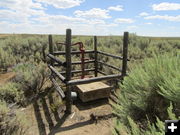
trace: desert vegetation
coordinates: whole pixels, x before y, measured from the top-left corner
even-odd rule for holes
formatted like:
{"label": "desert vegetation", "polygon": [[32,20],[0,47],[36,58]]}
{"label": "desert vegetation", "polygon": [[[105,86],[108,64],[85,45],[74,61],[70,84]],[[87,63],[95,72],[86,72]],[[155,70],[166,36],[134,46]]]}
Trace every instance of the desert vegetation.
{"label": "desert vegetation", "polygon": [[139,134],[164,134],[165,127],[164,126],[164,121],[168,119],[177,119],[180,115],[180,91],[179,86],[180,78],[179,74],[180,69],[178,65],[180,64],[179,58],[179,54],[165,54],[156,56],[146,59],[140,65],[136,65],[131,71],[128,77],[125,78],[123,84],[121,84],[121,91],[118,97],[118,104],[114,104],[114,112],[118,117],[116,120],[116,125],[114,129],[114,134],[134,134],[132,135]]}
{"label": "desert vegetation", "polygon": [[[130,34],[128,54],[130,61],[128,64],[128,76],[124,78],[123,83],[119,83],[118,103],[113,105],[114,113],[117,117],[114,126],[113,134],[131,134],[135,135],[140,134],[162,134],[164,131],[164,119],[177,119],[180,115],[180,88],[179,84],[180,80],[180,69],[178,65],[180,65],[179,57],[180,55],[179,48],[180,50],[180,38],[163,38],[141,37],[134,34]],[[24,107],[33,102],[45,89],[50,71],[47,70],[47,64],[48,60],[46,56],[48,52],[48,35],[29,35],[23,34],[21,35],[11,35],[0,38],[0,70],[1,74],[9,72],[14,72],[15,76],[7,82],[0,85],[0,134],[8,135],[11,134],[25,134],[29,126],[26,122],[25,114],[19,110]],[[110,53],[120,55],[122,54],[122,37],[118,36],[109,36],[105,37],[101,36],[98,39],[98,50],[104,51]],[[93,48],[93,37],[89,36],[73,36],[72,42],[82,41],[84,44],[86,49],[88,50]],[[121,61],[111,59],[104,56],[100,56],[97,58],[104,62],[121,67]],[[65,36],[53,35],[53,43],[64,42]],[[98,66],[107,73],[113,73],[113,71],[105,68],[100,65]],[[64,47],[60,45],[55,45],[55,50],[64,50]],[[72,59],[75,60],[79,59],[76,54]],[[78,47],[73,47],[72,50],[78,50]],[[94,57],[93,55],[89,55],[90,59]],[[72,69],[81,68],[77,66]],[[89,67],[93,67],[93,65],[88,65]],[[59,56],[63,61],[63,57]]]}

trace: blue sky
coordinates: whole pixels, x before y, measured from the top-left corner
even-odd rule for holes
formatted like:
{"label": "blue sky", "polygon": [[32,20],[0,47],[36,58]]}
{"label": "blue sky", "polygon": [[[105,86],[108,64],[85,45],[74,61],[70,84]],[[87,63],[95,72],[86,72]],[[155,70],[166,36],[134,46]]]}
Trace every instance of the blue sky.
{"label": "blue sky", "polygon": [[136,33],[137,35],[148,36],[172,36],[180,37],[180,0],[0,0],[0,33],[27,33],[50,34],[48,33],[57,34],[65,34],[65,28],[72,28],[73,34],[84,35],[122,35],[123,31],[128,31],[132,33]]}

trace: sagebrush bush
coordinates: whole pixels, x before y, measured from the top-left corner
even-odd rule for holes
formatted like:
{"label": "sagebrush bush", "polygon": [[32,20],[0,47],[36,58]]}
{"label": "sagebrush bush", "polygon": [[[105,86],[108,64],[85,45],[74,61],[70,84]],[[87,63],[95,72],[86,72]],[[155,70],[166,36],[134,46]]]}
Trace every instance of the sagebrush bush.
{"label": "sagebrush bush", "polygon": [[[155,123],[151,123],[148,119],[147,117],[147,122],[146,122],[147,124],[145,128],[143,127],[142,123],[138,123],[133,120],[130,116],[127,116],[127,123],[125,124],[120,121],[118,120],[120,119],[115,119],[114,123],[114,127],[112,131],[113,135],[163,135],[165,130],[164,121],[160,120],[157,116],[156,118],[156,122]],[[178,118],[173,112],[173,107],[171,103],[167,110],[168,114],[168,119],[175,120],[179,119]]]}
{"label": "sagebrush bush", "polygon": [[39,93],[42,89],[49,76],[49,71],[48,73],[47,65],[43,63],[36,64],[34,63],[28,62],[17,65],[14,69],[14,70],[16,73],[16,75],[13,81],[19,85],[20,85],[21,90],[24,92],[26,98],[31,97]]}
{"label": "sagebrush bush", "polygon": [[180,105],[179,107],[180,95],[179,83],[180,81],[180,64],[179,55],[167,54],[168,55],[153,56],[155,58],[145,59],[143,63],[139,65],[132,69],[129,76],[125,77],[122,85],[120,86],[121,88],[120,94],[118,96],[118,104],[114,104],[114,113],[120,118],[119,121],[127,125],[128,117],[132,118],[136,122],[142,123],[145,121],[147,116],[151,122],[155,122],[157,116],[160,120],[164,120],[168,118],[167,108],[170,102],[172,102],[176,110],[176,115],[179,115]]}
{"label": "sagebrush bush", "polygon": [[[13,65],[16,64],[20,62],[25,62],[30,60],[31,59],[29,58],[34,59],[35,62],[40,62],[40,61],[45,59],[45,53],[47,53],[47,50],[48,40],[47,36],[43,36],[31,35],[27,36],[21,35],[12,35],[14,36],[10,36],[4,40],[0,40],[0,48],[2,48],[4,52],[5,53],[1,52],[2,53],[4,57],[2,58],[6,58],[6,62],[10,61],[11,59],[11,63],[9,64]],[[11,58],[15,59],[14,63],[12,62]]]}
{"label": "sagebrush bush", "polygon": [[10,51],[6,50],[6,52],[1,46],[0,48],[0,70],[3,69],[1,70],[6,70],[7,72],[8,67],[13,66],[15,63],[16,62],[14,57],[13,56]]}
{"label": "sagebrush bush", "polygon": [[21,103],[24,99],[24,94],[22,90],[20,89],[20,85],[16,83],[10,82],[9,82],[5,84],[0,86],[0,100],[3,100],[7,102],[8,103]]}
{"label": "sagebrush bush", "polygon": [[7,105],[4,101],[0,101],[0,134],[3,135],[25,135],[27,130],[29,127],[30,126],[29,123],[26,118],[24,113],[22,112],[9,109]]}

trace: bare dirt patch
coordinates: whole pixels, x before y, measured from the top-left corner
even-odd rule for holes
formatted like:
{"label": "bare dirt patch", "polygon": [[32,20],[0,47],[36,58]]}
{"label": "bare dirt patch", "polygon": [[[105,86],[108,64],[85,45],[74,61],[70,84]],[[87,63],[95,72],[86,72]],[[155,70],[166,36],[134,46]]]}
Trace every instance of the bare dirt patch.
{"label": "bare dirt patch", "polygon": [[9,73],[4,73],[0,74],[0,85],[2,85],[9,81],[11,79],[15,76],[15,73],[13,72],[7,72]]}
{"label": "bare dirt patch", "polygon": [[[88,106],[90,107],[88,109],[87,106],[82,106],[81,104],[81,111],[77,106],[73,106],[73,112],[61,126],[57,126],[52,132],[52,134],[59,135],[111,135],[111,132],[112,118],[105,117],[108,116],[110,113],[111,115],[111,109],[110,105],[106,104],[102,104],[98,106],[92,104]],[[95,121],[89,116],[92,114],[93,114],[96,116],[102,117],[102,119],[97,119],[97,121]]]}
{"label": "bare dirt patch", "polygon": [[[38,135],[111,135],[112,121],[113,118],[107,116],[112,114],[112,109],[110,105],[108,104],[108,100],[106,99],[94,101],[90,103],[85,103],[79,102],[74,105],[73,104],[72,114],[68,115],[64,115],[64,114],[62,110],[63,106],[58,112],[53,112],[51,109],[50,105],[51,99],[48,98],[51,96],[46,96],[41,99],[40,99],[36,102],[35,102],[26,109],[24,110],[28,117],[31,123],[31,127],[28,131],[27,135],[33,135],[31,134]],[[95,116],[100,116],[101,118],[102,119],[97,119],[97,121],[92,119],[91,114]]]}

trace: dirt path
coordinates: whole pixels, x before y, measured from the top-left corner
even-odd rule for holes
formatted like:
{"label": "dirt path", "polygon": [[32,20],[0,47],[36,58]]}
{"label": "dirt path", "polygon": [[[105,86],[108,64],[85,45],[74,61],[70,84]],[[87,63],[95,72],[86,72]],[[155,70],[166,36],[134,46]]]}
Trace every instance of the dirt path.
{"label": "dirt path", "polygon": [[[99,103],[94,102],[94,103],[87,104],[83,104],[79,103],[75,105],[73,105],[73,112],[71,115],[67,116],[57,112],[52,112],[52,111],[49,107],[49,100],[46,96],[43,100],[41,99],[37,102],[33,103],[35,104],[28,107],[28,108],[24,110],[28,117],[31,123],[31,127],[30,127],[28,135],[80,135],[111,135],[112,122],[112,118],[105,117],[112,113],[111,112],[111,106],[109,105],[107,100],[99,100]],[[92,113],[96,116],[103,116],[103,119],[100,119],[96,121],[92,120],[90,116]]]}
{"label": "dirt path", "polygon": [[[90,114],[92,114],[92,113],[99,116],[105,116],[111,113],[111,108],[109,105],[105,104],[97,107],[91,108],[86,110],[80,111],[74,105],[74,113],[63,123],[61,127],[59,126],[52,131],[52,134],[55,133],[55,135],[111,135],[111,131],[112,119],[106,119],[98,120],[97,123],[90,118]],[[71,118],[72,117],[74,118]]]}
{"label": "dirt path", "polygon": [[16,75],[15,74],[14,72],[7,72],[9,73],[4,73],[0,74],[0,85],[4,84]]}

